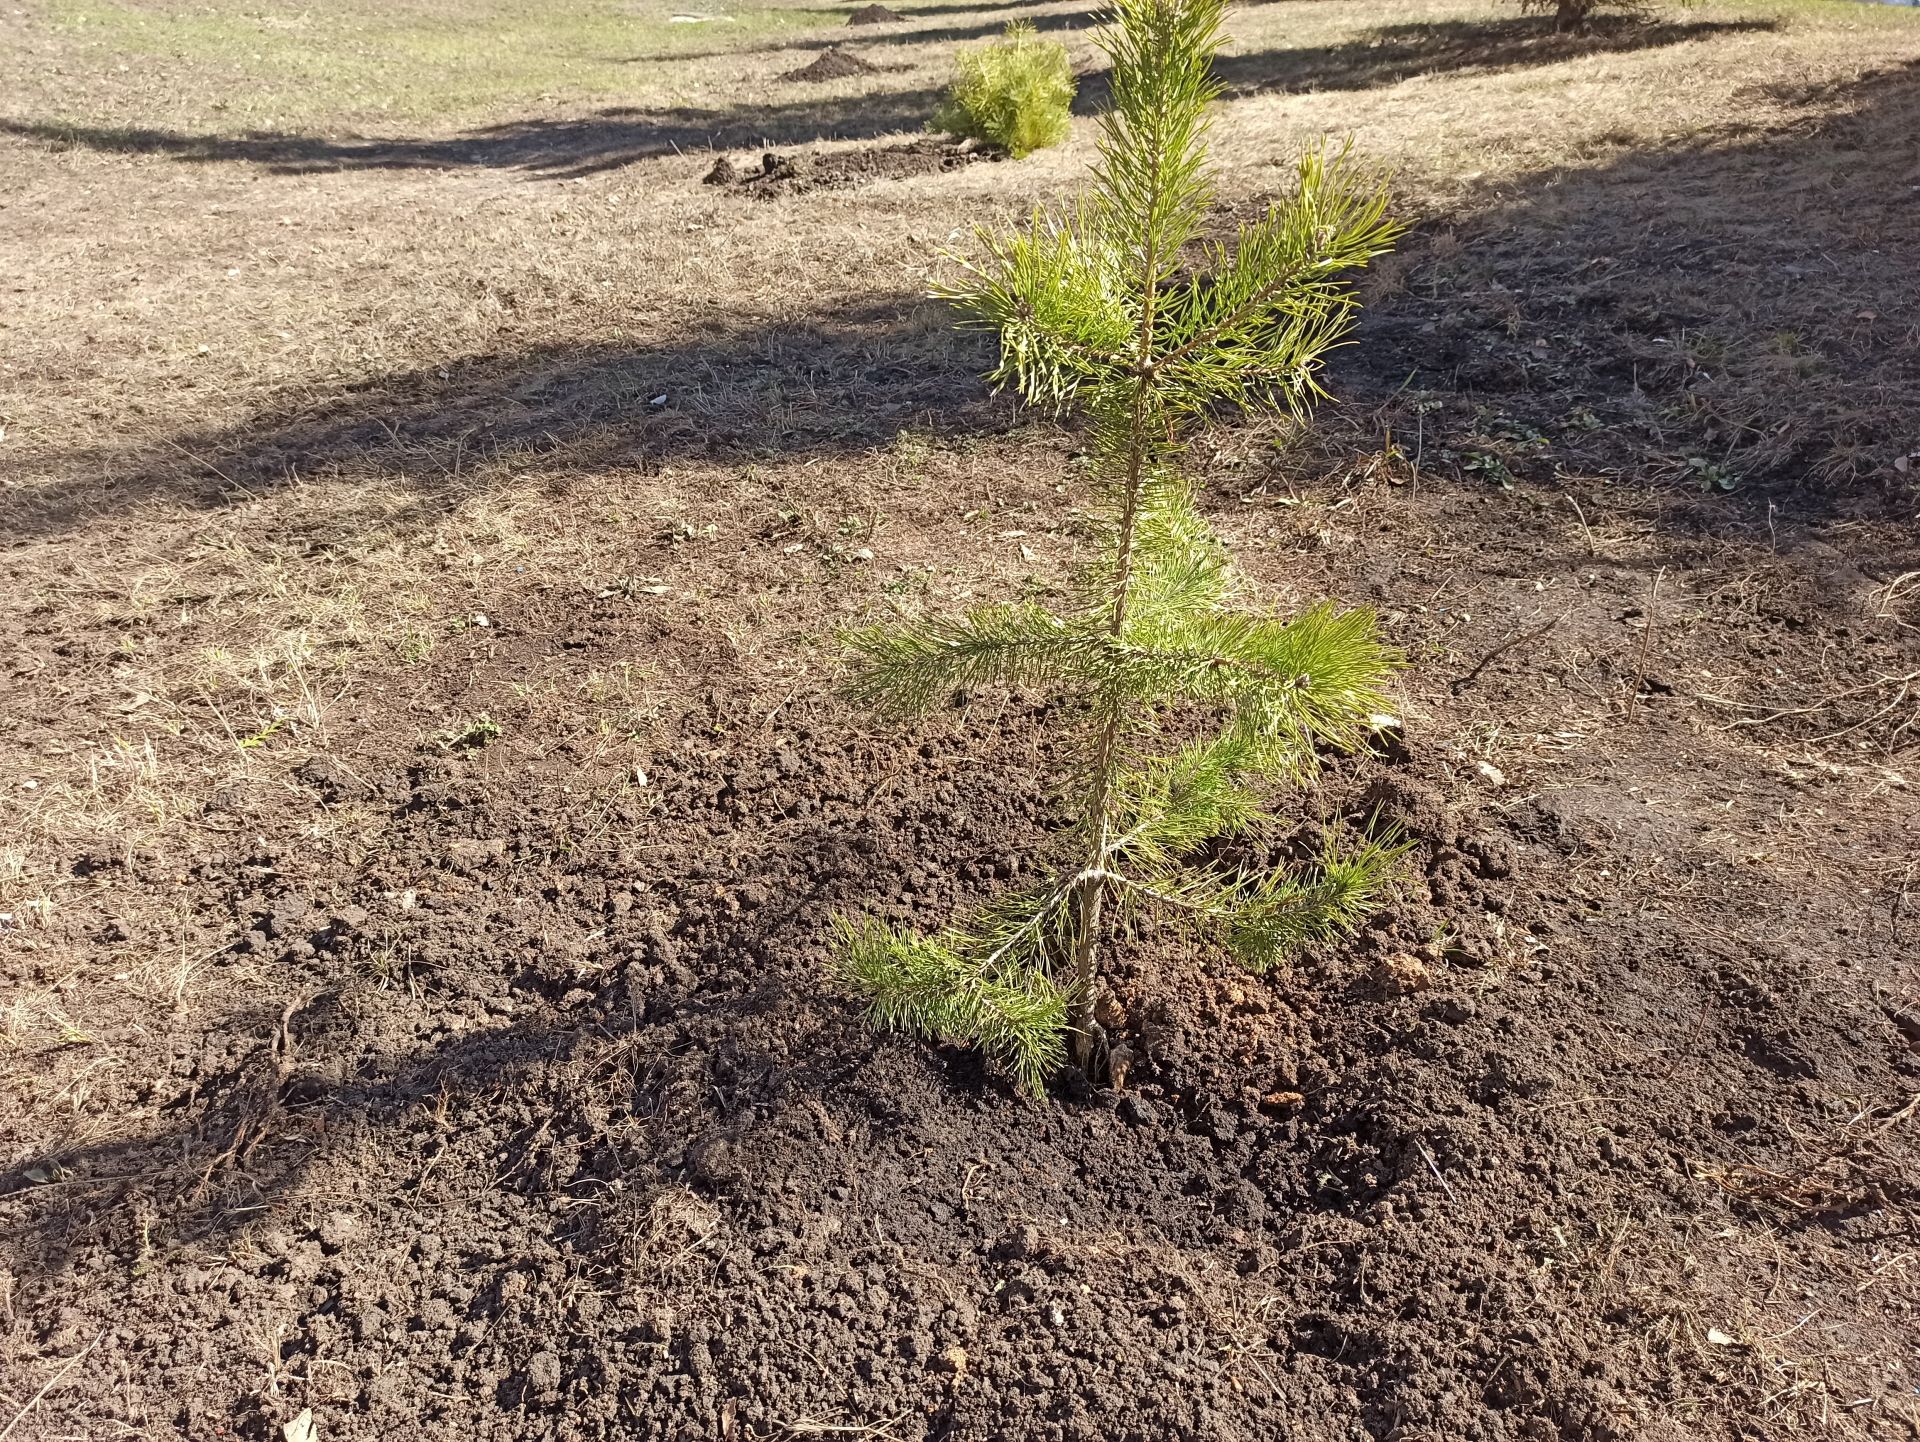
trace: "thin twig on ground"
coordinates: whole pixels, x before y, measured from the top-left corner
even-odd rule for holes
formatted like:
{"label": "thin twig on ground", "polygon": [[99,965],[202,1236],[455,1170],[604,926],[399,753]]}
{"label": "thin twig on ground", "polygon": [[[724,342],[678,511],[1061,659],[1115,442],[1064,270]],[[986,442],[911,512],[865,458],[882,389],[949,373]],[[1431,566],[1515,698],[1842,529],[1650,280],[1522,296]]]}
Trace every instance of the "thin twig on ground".
{"label": "thin twig on ground", "polygon": [[1458,695],[1475,682],[1482,672],[1492,661],[1522,645],[1543,636],[1571,613],[1569,608],[1540,625],[1513,636],[1484,655],[1472,669],[1449,684],[1452,694]]}
{"label": "thin twig on ground", "polygon": [[1644,627],[1637,656],[1633,684],[1627,701],[1624,720],[1629,724],[1634,720],[1641,691],[1645,684],[1647,659],[1655,623],[1655,607],[1665,567],[1661,567],[1655,574],[1650,588]]}
{"label": "thin twig on ground", "polygon": [[1420,1139],[1414,1138],[1415,1144],[1422,1156],[1429,1170],[1451,1200],[1458,1205],[1459,1197],[1438,1167],[1433,1155]]}

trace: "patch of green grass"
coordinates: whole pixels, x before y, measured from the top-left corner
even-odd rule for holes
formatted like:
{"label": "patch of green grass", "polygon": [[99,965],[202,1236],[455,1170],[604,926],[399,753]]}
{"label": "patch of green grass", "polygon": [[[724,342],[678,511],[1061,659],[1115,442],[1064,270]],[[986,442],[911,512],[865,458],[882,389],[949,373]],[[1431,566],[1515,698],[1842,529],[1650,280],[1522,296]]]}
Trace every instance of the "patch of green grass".
{"label": "patch of green grass", "polygon": [[[773,35],[842,23],[843,10],[703,0],[635,4],[614,0],[558,0],[533,6],[521,0],[330,0],[324,5],[261,6],[260,0],[205,0],[190,7],[160,0],[55,0],[49,18],[82,67],[136,82],[144,73],[198,105],[209,93],[216,129],[278,128],[343,116],[405,119],[474,118],[536,103],[631,96],[654,86],[683,52],[744,47]],[[695,23],[675,23],[674,15],[712,17]],[[203,86],[169,85],[192,77],[206,79]]]}

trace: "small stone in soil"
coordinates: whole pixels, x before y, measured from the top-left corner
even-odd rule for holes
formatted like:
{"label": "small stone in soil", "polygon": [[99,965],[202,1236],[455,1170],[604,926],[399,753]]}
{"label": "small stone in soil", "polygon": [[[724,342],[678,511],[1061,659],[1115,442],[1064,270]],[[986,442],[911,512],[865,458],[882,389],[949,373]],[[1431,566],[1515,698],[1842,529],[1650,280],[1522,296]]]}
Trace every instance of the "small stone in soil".
{"label": "small stone in soil", "polygon": [[1433,977],[1426,963],[1409,954],[1395,953],[1381,958],[1375,965],[1374,978],[1376,985],[1388,995],[1401,996],[1429,989],[1433,984]]}

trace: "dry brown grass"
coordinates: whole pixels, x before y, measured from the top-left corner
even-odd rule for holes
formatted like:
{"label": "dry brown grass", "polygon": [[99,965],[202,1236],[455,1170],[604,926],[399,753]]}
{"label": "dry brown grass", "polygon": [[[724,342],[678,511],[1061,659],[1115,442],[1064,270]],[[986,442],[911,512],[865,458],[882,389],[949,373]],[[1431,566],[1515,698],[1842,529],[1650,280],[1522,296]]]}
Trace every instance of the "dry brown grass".
{"label": "dry brown grass", "polygon": [[[702,158],[662,154],[557,180],[520,151],[446,151],[444,168],[393,167],[352,150],[286,168],[244,147],[185,163],[166,147],[129,151],[17,135],[8,140],[9,268],[8,365],[0,379],[8,508],[18,517],[3,576],[15,617],[92,637],[80,656],[35,659],[17,680],[67,719],[8,739],[16,761],[0,890],[23,933],[47,925],[78,851],[190,853],[209,795],[253,780],[265,744],[326,748],[355,695],[447,643],[471,617],[541,590],[617,582],[631,526],[781,507],[780,496],[819,497],[812,465],[829,455],[855,515],[864,475],[895,462],[833,435],[845,395],[820,392],[807,362],[821,344],[856,350],[912,393],[915,370],[957,380],[967,365],[937,314],[913,308],[937,249],[967,220],[1012,212],[1072,181],[1088,160],[1093,133],[1083,120],[1068,147],[1028,161],[778,205],[744,205],[701,188]],[[1336,5],[1238,10],[1218,144],[1228,198],[1260,195],[1299,141],[1341,131],[1397,170],[1408,202],[1428,214],[1473,214],[1541,176],[1610,165],[1626,154],[1722,144],[1770,126],[1820,124],[1820,103],[1863,72],[1920,54],[1920,29],[1905,16],[1850,6],[1697,7],[1656,44],[1625,36],[1561,53],[1522,34],[1498,7]],[[899,71],[808,95],[824,136],[850,106],[906,115],[953,42],[914,37],[947,22],[900,27]],[[782,50],[739,38],[682,66],[739,101],[725,129],[751,128],[757,104],[794,107]],[[40,54],[67,60],[20,94],[54,114],[86,113],[101,43],[41,18],[28,22]],[[594,166],[648,146],[646,116],[609,115],[553,141]],[[756,656],[770,648],[765,604],[740,595],[715,602],[728,643]],[[631,445],[655,384],[669,388],[683,430]],[[531,677],[527,693],[556,707],[572,679]],[[166,116],[172,93],[160,73],[142,113]],[[458,141],[474,123],[426,126],[423,141]],[[1448,230],[1428,239],[1422,265],[1445,264]],[[1092,63],[1085,33],[1066,31],[1078,60]],[[706,384],[685,372],[718,352]],[[759,369],[745,404],[732,381]]]}

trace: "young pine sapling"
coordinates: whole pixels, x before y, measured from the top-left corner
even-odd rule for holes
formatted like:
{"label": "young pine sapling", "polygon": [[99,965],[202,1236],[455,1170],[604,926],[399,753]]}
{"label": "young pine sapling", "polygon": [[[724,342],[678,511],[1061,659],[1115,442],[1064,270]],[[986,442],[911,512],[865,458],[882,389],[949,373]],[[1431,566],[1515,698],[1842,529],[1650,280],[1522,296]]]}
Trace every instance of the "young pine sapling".
{"label": "young pine sapling", "polygon": [[1041,38],[1030,21],[1010,22],[1001,41],[962,53],[958,60],[956,80],[930,123],[931,129],[996,145],[1015,159],[1062,142],[1070,132],[1072,103],[1076,87],[1067,50],[1060,42]]}
{"label": "young pine sapling", "polygon": [[[1397,658],[1378,639],[1372,613],[1318,604],[1290,617],[1234,605],[1239,587],[1179,468],[1185,439],[1222,403],[1302,413],[1318,394],[1321,358],[1348,330],[1358,304],[1346,276],[1389,247],[1397,233],[1383,194],[1339,154],[1311,151],[1299,162],[1296,191],[1223,246],[1200,239],[1212,189],[1205,153],[1224,0],[1118,0],[1115,24],[1102,39],[1113,66],[1092,194],[1066,215],[1038,212],[1023,230],[981,234],[984,252],[945,295],[1001,341],[995,379],[1035,403],[1086,415],[1095,492],[1092,539],[1065,609],[1010,603],[862,629],[850,634],[852,697],[904,717],[989,683],[1047,686],[1068,693],[1079,721],[1076,809],[1062,866],[1050,879],[929,936],[866,919],[836,918],[835,972],[881,1026],[973,1043],[1033,1094],[1068,1057],[1098,1076],[1103,1038],[1093,1016],[1102,940],[1115,907],[1180,914],[1257,969],[1294,947],[1347,930],[1370,908],[1395,851],[1386,841],[1325,850],[1313,871],[1257,873],[1191,860],[1208,840],[1266,825],[1264,785],[1309,774],[1317,745],[1359,745]],[[1168,753],[1167,731],[1206,717],[1212,734]]]}

